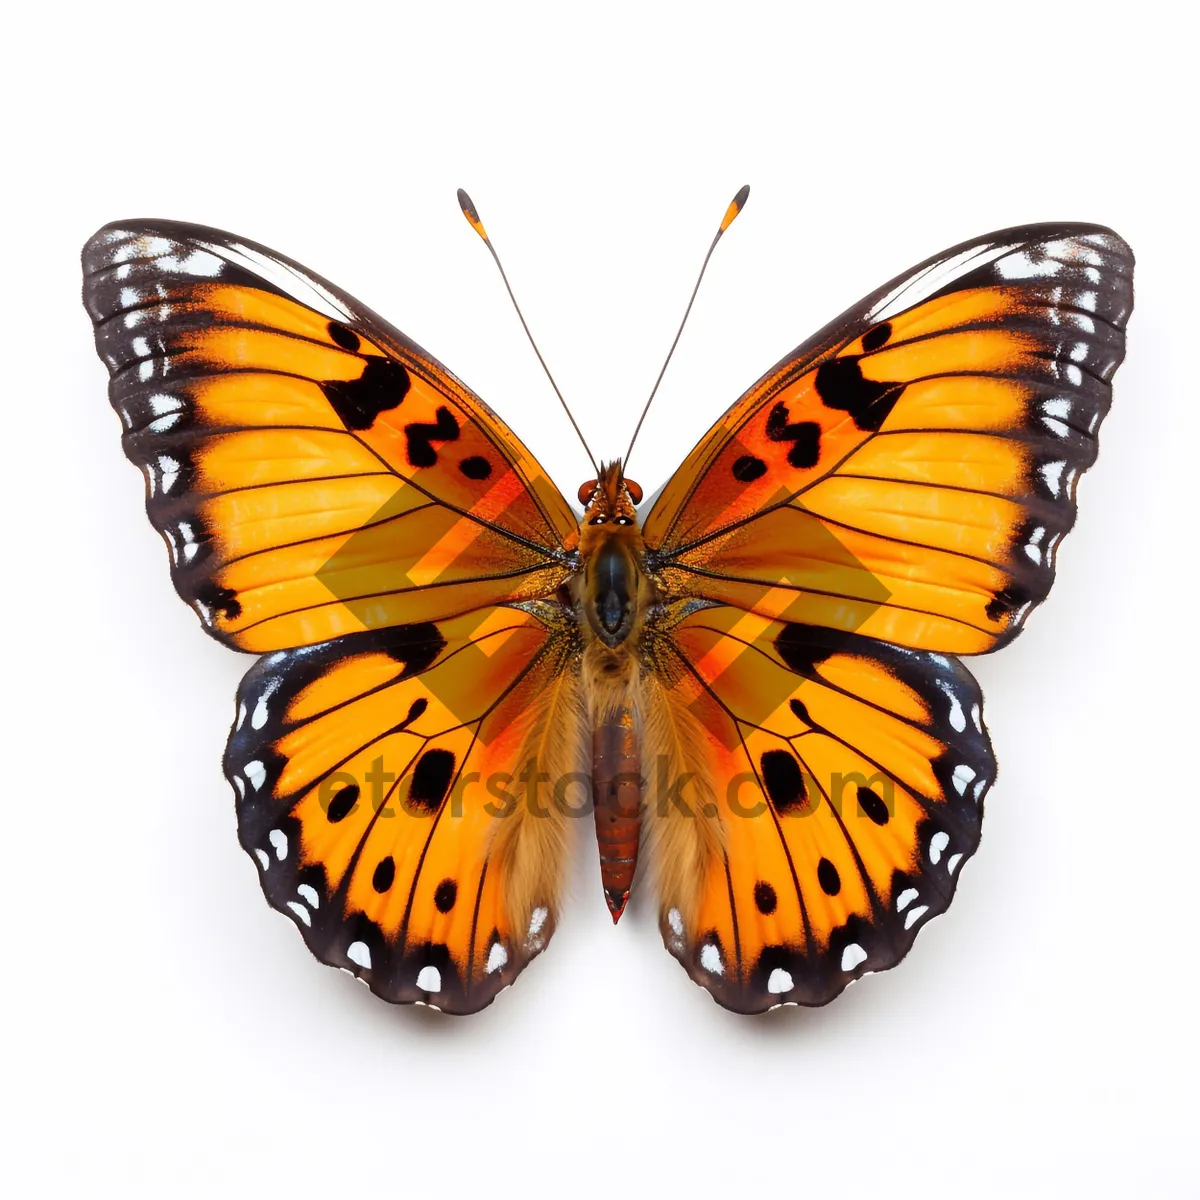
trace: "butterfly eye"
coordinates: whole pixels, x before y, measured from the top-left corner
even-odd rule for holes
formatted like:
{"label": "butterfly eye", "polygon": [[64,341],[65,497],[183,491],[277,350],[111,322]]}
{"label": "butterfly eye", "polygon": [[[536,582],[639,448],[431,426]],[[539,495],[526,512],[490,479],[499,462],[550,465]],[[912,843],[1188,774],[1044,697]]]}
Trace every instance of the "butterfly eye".
{"label": "butterfly eye", "polygon": [[589,525],[601,525],[607,523],[607,518],[602,515],[598,515],[590,519]]}
{"label": "butterfly eye", "polygon": [[577,495],[580,504],[586,506],[589,502],[597,486],[597,480],[593,479],[584,483],[579,487]]}
{"label": "butterfly eye", "polygon": [[614,523],[618,525],[627,526],[632,525],[633,523],[632,519],[622,516],[614,519]]}
{"label": "butterfly eye", "polygon": [[643,498],[643,491],[640,485],[629,479],[625,479],[624,483],[634,504],[636,505],[641,503]]}

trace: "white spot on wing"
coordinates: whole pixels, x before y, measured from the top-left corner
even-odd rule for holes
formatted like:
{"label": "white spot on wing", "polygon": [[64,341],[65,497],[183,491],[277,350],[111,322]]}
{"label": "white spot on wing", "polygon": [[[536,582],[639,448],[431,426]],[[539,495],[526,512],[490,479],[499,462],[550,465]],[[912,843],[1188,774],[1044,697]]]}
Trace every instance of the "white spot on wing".
{"label": "white spot on wing", "polygon": [[905,919],[905,930],[911,929],[914,924],[928,911],[928,906],[922,905],[910,910]]}
{"label": "white spot on wing", "polygon": [[257,791],[263,786],[266,776],[265,765],[259,760],[252,760],[243,767],[243,772],[253,788]]}
{"label": "white spot on wing", "polygon": [[1040,253],[1035,256],[1029,248],[1020,252],[1003,257],[996,264],[996,271],[1005,279],[1048,278],[1057,275],[1062,269],[1062,264]]}
{"label": "white spot on wing", "polygon": [[319,897],[317,891],[310,885],[306,884],[302,884],[297,887],[297,894],[308,903],[311,908],[316,909],[319,907]]}
{"label": "white spot on wing", "polygon": [[667,915],[668,926],[677,937],[682,936],[684,929],[683,921],[680,911],[676,908],[671,908]]}
{"label": "white spot on wing", "polygon": [[724,975],[724,967],[718,947],[712,943],[707,943],[702,946],[700,956],[700,965],[711,974]]}
{"label": "white spot on wing", "polygon": [[304,925],[311,927],[311,916],[308,909],[301,903],[294,901],[289,901],[286,906],[301,919]]}
{"label": "white spot on wing", "polygon": [[528,933],[529,937],[534,937],[539,934],[543,927],[548,915],[548,910],[544,907],[539,906],[532,911]]}
{"label": "white spot on wing", "polygon": [[508,958],[507,950],[501,942],[497,941],[491,946],[485,968],[485,974],[491,974],[501,969],[507,964]]}
{"label": "white spot on wing", "polygon": [[954,769],[952,776],[952,784],[959,795],[963,795],[967,787],[976,776],[976,772],[969,766],[965,764],[958,764]]}
{"label": "white spot on wing", "polygon": [[1060,494],[1061,478],[1066,465],[1065,460],[1043,463],[1040,468],[1041,475],[1052,495],[1057,498]]}
{"label": "white spot on wing", "polygon": [[269,699],[278,688],[280,681],[278,678],[269,681],[257,701],[251,721],[251,726],[256,730],[263,728],[267,721],[269,715],[268,704]]}
{"label": "white spot on wing", "polygon": [[897,898],[896,905],[897,912],[901,912],[918,897],[919,893],[917,889],[913,888],[908,888],[899,894]]}
{"label": "white spot on wing", "polygon": [[931,839],[929,849],[929,853],[930,861],[935,865],[940,861],[941,857],[949,843],[949,835],[943,831],[938,831]]}
{"label": "white spot on wing", "polygon": [[261,865],[263,870],[265,870],[269,867],[270,863],[269,855],[261,848],[256,848],[254,852]]}
{"label": "white spot on wing", "polygon": [[950,703],[949,723],[956,732],[963,732],[966,727],[966,720],[960,700],[951,686],[943,681],[939,681],[938,685],[947,697]]}
{"label": "white spot on wing", "polygon": [[843,950],[841,961],[841,970],[850,972],[867,959],[867,953],[859,943],[850,943]]}
{"label": "white spot on wing", "polygon": [[947,861],[947,870],[952,876],[963,858],[963,853],[956,853]]}
{"label": "white spot on wing", "polygon": [[371,968],[371,958],[368,946],[363,941],[356,941],[347,946],[346,955],[349,960],[362,968],[367,969]]}
{"label": "white spot on wing", "polygon": [[784,969],[776,968],[771,974],[768,980],[767,987],[768,992],[772,994],[781,994],[791,990],[794,985],[792,975]]}
{"label": "white spot on wing", "polygon": [[161,454],[157,459],[159,491],[163,494],[169,494],[178,478],[181,468],[179,461],[169,455]]}
{"label": "white spot on wing", "polygon": [[421,969],[417,977],[416,984],[418,988],[427,992],[435,993],[440,991],[442,984],[440,973],[437,967],[428,965]]}
{"label": "white spot on wing", "polygon": [[288,852],[288,839],[286,834],[282,830],[275,828],[270,831],[268,837],[271,844],[275,851],[277,858],[281,861],[285,860]]}

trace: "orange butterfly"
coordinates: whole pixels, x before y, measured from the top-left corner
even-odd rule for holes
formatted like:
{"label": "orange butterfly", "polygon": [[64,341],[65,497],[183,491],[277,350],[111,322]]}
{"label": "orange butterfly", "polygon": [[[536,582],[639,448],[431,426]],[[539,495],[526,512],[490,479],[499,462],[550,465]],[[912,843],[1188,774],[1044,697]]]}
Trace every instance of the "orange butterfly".
{"label": "orange butterfly", "polygon": [[[174,586],[221,643],[262,656],[242,683],[224,767],[236,793],[240,841],[256,862],[268,902],[293,920],[319,960],[355,972],[382,998],[466,1013],[484,1008],[548,943],[558,914],[571,817],[594,813],[606,899],[615,922],[627,902],[643,837],[667,948],[722,1006],[751,1014],[785,1003],[823,1005],[859,976],[896,965],[926,921],[945,910],[980,834],[983,798],[996,772],[976,683],[958,659],[1008,643],[1050,588],[1058,543],[1074,522],[1076,482],[1093,461],[1132,302],[1132,254],[1111,230],[1083,224],[1027,225],[958,245],[880,288],[781,361],[720,418],[640,518],[641,489],[613,461],[580,488],[581,519],[503,421],[436,360],[345,293],[285,257],[223,232],[164,220],[106,225],[84,248],[85,297],[129,456],[146,474],[148,515],[169,544]],[[729,208],[708,254],[746,202],[745,188]],[[468,220],[492,248],[471,202],[459,193]]]}

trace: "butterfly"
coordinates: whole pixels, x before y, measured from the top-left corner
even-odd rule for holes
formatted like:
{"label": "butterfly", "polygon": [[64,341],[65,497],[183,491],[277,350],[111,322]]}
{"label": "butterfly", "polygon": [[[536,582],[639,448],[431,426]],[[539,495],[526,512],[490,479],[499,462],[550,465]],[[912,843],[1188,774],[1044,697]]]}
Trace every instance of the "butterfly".
{"label": "butterfly", "polygon": [[[1132,303],[1132,253],[1112,230],[1087,224],[1029,224],[959,244],[882,286],[781,360],[722,415],[649,504],[620,459],[602,463],[576,493],[582,516],[498,415],[434,358],[348,294],[286,257],[226,232],[162,219],[105,225],[83,249],[84,295],[128,456],[145,474],[148,515],[169,546],[173,585],[218,642],[259,657],[241,683],[223,767],[235,793],[238,832],[270,904],[291,919],[318,960],[354,973],[383,999],[467,1014],[484,1008],[546,947],[556,926],[573,819],[590,817],[597,833],[604,896],[615,923],[624,909],[640,862],[654,890],[665,947],[718,1003],[740,1013],[829,1002],[856,978],[897,965],[925,923],[946,909],[980,837],[983,802],[996,770],[977,684],[960,659],[1007,645],[1051,588],[1059,543],[1074,522],[1077,480],[1093,462]],[[747,201],[744,188],[726,212],[708,255]],[[460,192],[465,216],[496,255],[474,205]]]}

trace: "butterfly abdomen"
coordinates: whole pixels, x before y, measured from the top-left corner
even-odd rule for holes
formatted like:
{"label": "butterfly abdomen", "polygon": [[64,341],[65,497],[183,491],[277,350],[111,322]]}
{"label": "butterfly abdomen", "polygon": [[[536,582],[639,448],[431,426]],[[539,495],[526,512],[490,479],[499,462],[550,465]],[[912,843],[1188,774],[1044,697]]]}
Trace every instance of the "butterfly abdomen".
{"label": "butterfly abdomen", "polygon": [[636,867],[639,842],[642,786],[639,737],[635,714],[637,707],[634,691],[638,674],[635,656],[623,648],[613,652],[594,641],[584,656],[584,675],[592,726],[592,780],[595,824],[600,858],[602,886],[614,923],[619,920],[629,896]]}
{"label": "butterfly abdomen", "polygon": [[615,923],[619,920],[628,899],[636,866],[640,832],[640,756],[632,708],[622,707],[613,719],[597,726],[593,733],[593,772],[594,816],[600,857],[602,885],[606,901]]}

